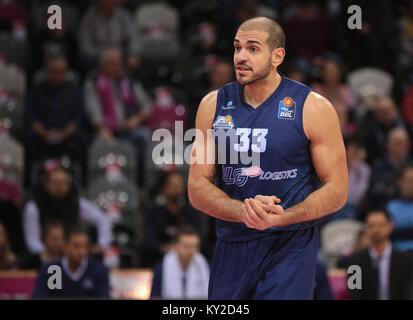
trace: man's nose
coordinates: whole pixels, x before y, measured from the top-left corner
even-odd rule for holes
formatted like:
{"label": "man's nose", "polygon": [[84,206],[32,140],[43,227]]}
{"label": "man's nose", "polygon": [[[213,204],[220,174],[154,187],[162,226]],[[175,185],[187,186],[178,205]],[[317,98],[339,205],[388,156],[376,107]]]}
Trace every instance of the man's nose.
{"label": "man's nose", "polygon": [[240,51],[235,54],[235,62],[236,64],[240,63],[248,61],[247,60],[246,51],[243,49],[240,50]]}

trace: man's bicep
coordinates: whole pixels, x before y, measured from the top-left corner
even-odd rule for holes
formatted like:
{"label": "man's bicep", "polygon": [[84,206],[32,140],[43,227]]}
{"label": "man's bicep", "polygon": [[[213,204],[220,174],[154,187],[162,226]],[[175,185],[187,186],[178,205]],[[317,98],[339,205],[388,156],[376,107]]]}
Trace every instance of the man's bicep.
{"label": "man's bicep", "polygon": [[337,113],[331,104],[325,98],[315,97],[308,102],[313,104],[308,106],[305,120],[307,132],[310,140],[310,147],[313,163],[316,171],[320,179],[323,183],[334,180],[347,183],[347,168],[344,143],[340,129],[339,121]]}

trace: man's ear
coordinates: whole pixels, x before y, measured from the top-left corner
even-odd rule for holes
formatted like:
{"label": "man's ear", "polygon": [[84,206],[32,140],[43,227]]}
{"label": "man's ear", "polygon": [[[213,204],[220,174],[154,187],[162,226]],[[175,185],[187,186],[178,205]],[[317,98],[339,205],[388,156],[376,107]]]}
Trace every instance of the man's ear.
{"label": "man's ear", "polygon": [[273,67],[277,67],[283,62],[285,55],[285,49],[280,47],[279,48],[275,48],[272,52],[272,63]]}

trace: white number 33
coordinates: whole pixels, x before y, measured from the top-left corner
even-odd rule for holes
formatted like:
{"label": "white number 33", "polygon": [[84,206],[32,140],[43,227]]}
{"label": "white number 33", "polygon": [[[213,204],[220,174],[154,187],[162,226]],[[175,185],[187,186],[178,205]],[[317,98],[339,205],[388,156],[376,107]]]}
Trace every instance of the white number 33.
{"label": "white number 33", "polygon": [[265,152],[266,148],[266,141],[265,137],[268,133],[268,128],[236,128],[236,135],[240,137],[240,143],[234,144],[234,150],[238,152],[248,152],[250,147],[250,135],[252,131],[252,140],[256,142],[251,144],[251,150],[254,152],[261,152],[259,153]]}

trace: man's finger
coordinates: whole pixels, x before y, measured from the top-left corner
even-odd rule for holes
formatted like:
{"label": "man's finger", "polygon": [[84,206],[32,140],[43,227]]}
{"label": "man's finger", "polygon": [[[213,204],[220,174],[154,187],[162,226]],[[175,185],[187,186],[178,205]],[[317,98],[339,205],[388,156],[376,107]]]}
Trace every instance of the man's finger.
{"label": "man's finger", "polygon": [[247,227],[251,228],[255,228],[255,224],[254,223],[251,219],[247,211],[246,205],[242,205],[241,207],[242,213],[243,221],[247,226]]}
{"label": "man's finger", "polygon": [[254,199],[266,204],[275,203],[280,203],[281,201],[280,199],[273,195],[273,196],[256,195]]}
{"label": "man's finger", "polygon": [[268,205],[268,209],[271,213],[276,214],[282,214],[284,210],[284,209],[281,205],[277,205],[272,204]]}
{"label": "man's finger", "polygon": [[268,214],[261,206],[256,200],[252,199],[250,199],[249,203],[250,203],[252,208],[259,218],[265,221],[269,220],[268,219]]}
{"label": "man's finger", "polygon": [[259,226],[262,222],[260,218],[254,210],[251,205],[249,200],[251,199],[247,199],[243,202],[245,202],[246,208],[249,216],[252,221],[253,221],[254,225]]}
{"label": "man's finger", "polygon": [[282,200],[277,197],[273,195],[273,196],[270,197],[273,199],[274,203],[280,203],[281,201]]}

